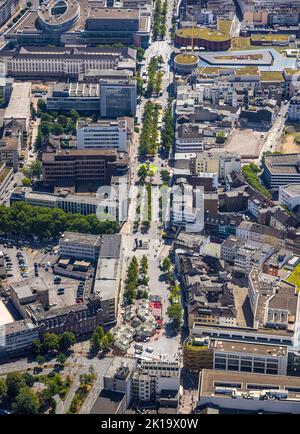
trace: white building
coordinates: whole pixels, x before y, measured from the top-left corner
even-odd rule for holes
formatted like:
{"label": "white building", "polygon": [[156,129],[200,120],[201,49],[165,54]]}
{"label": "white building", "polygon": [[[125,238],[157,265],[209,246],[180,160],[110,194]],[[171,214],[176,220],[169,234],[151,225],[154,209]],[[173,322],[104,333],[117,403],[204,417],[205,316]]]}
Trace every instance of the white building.
{"label": "white building", "polygon": [[300,410],[300,401],[299,397],[300,387],[300,377],[281,375],[272,378],[268,375],[246,372],[233,372],[221,370],[211,370],[203,369],[200,375],[198,395],[198,406],[205,406],[209,404],[235,413],[239,411],[251,411],[255,413],[271,412],[272,413],[290,413],[299,414]]}
{"label": "white building", "polygon": [[65,232],[60,239],[59,244],[59,248],[60,256],[67,257],[72,257],[78,259],[95,261],[99,254],[101,242],[101,236],[97,235],[86,234],[71,232]]}
{"label": "white building", "polygon": [[215,340],[211,340],[210,346],[213,350],[213,369],[220,370],[249,372],[274,375],[286,375],[287,371],[288,357],[288,351],[286,346],[278,346],[266,344],[250,343],[231,341]]}
{"label": "white building", "polygon": [[121,151],[126,151],[127,143],[127,123],[125,119],[121,119],[114,121],[99,121],[95,123],[91,122],[81,121],[77,123],[76,131],[77,141],[77,149],[117,149]]}
{"label": "white building", "polygon": [[163,393],[163,391],[170,391],[179,392],[180,384],[180,374],[181,370],[177,362],[153,361],[142,361],[141,365],[134,373],[132,384],[132,393],[133,397],[142,401],[158,401]]}
{"label": "white building", "polygon": [[295,95],[291,98],[288,110],[288,119],[291,121],[295,122],[299,122],[300,120],[300,97],[299,95]]}
{"label": "white building", "polygon": [[12,92],[9,103],[4,115],[4,126],[11,122],[13,120],[17,121],[22,127],[24,131],[28,131],[30,116],[31,114],[30,109],[31,87],[31,82],[23,82],[21,83],[14,83]]}
{"label": "white building", "polygon": [[239,173],[241,169],[241,160],[239,155],[234,153],[224,152],[204,152],[202,153],[197,153],[194,158],[191,158],[191,169],[192,173],[196,174],[203,173],[218,173],[219,179],[225,179],[228,175],[234,171]]}
{"label": "white building", "polygon": [[300,205],[300,184],[287,184],[289,185],[281,186],[279,188],[279,199],[278,199],[281,205],[287,206],[290,210],[292,210],[298,205]]}

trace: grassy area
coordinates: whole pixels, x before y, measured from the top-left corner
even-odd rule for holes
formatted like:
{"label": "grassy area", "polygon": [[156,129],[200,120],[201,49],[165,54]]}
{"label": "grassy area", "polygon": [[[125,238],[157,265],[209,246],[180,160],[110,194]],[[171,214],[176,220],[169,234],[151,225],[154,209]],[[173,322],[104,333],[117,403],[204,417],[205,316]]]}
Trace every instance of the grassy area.
{"label": "grassy area", "polygon": [[[233,39],[232,37],[231,51],[248,50],[255,50],[265,48],[267,47],[260,47],[256,45],[252,45],[251,42],[250,37],[234,37]],[[271,45],[273,46],[269,48],[272,48],[281,53],[283,50],[287,48],[288,47],[281,46]]]}
{"label": "grassy area", "polygon": [[231,27],[232,23],[232,20],[220,19],[218,19],[217,26],[219,31],[224,32],[222,33],[230,34]]}
{"label": "grassy area", "polygon": [[231,38],[228,34],[221,32],[217,30],[211,30],[203,28],[182,28],[177,31],[177,35],[182,37],[193,38],[191,37],[198,38],[199,38],[210,41],[226,41]]}
{"label": "grassy area", "polygon": [[290,283],[293,283],[296,287],[296,289],[299,293],[300,289],[300,264],[298,264],[290,275],[286,280]]}
{"label": "grassy area", "polygon": [[236,76],[240,76],[253,75],[259,75],[259,71],[258,67],[254,66],[247,66],[245,67],[236,69],[235,72]]}
{"label": "grassy area", "polygon": [[251,40],[256,42],[260,41],[265,42],[269,42],[276,41],[280,42],[289,41],[289,36],[285,34],[252,34],[251,36]]}
{"label": "grassy area", "polygon": [[198,57],[194,55],[188,54],[180,54],[176,56],[174,60],[175,60],[175,62],[183,64],[192,64],[197,62],[198,61]]}
{"label": "grassy area", "polygon": [[284,81],[283,75],[281,71],[261,71],[260,76],[261,74],[261,81]]}

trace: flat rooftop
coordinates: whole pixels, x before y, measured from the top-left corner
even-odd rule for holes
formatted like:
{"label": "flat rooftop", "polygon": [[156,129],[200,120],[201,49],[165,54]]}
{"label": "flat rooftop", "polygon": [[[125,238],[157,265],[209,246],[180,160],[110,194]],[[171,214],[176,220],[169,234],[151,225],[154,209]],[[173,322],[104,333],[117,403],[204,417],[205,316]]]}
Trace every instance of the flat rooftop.
{"label": "flat rooftop", "polygon": [[282,189],[283,189],[287,192],[292,196],[296,196],[300,195],[300,184],[289,184],[287,185],[282,187]]}
{"label": "flat rooftop", "polygon": [[113,20],[117,19],[126,20],[134,20],[139,19],[140,13],[140,9],[138,8],[127,9],[125,8],[115,8],[117,7],[110,8],[106,8],[94,7],[90,9],[90,13],[88,19],[94,19]]}
{"label": "flat rooftop", "polygon": [[271,174],[290,175],[299,175],[300,173],[299,169],[300,159],[300,154],[296,153],[294,154],[281,154],[267,155],[265,159],[265,167],[269,170]]}
{"label": "flat rooftop", "polygon": [[7,324],[14,322],[14,319],[7,308],[6,307],[2,300],[0,300],[0,327]]}
{"label": "flat rooftop", "polygon": [[210,344],[211,348],[221,352],[243,353],[247,354],[268,355],[275,357],[280,355],[284,357],[287,353],[287,346],[279,346],[263,344],[243,342],[237,342],[218,340],[211,340]]}
{"label": "flat rooftop", "polygon": [[12,92],[10,100],[7,108],[5,111],[4,119],[6,120],[14,118],[15,119],[28,119],[30,115],[30,106],[31,86],[31,82],[23,82],[21,83],[14,83]]}
{"label": "flat rooftop", "polygon": [[[200,381],[199,394],[198,399],[202,396],[216,396],[215,387],[228,387],[235,388],[242,392],[246,392],[250,390],[259,390],[270,389],[287,390],[289,393],[289,398],[300,399],[300,378],[293,376],[283,376],[279,375],[273,376],[266,374],[262,374],[235,372],[220,370],[210,370],[204,369],[202,372]],[[231,394],[228,395],[222,394],[222,399],[231,398]]]}
{"label": "flat rooftop", "polygon": [[99,235],[86,234],[73,232],[65,232],[60,239],[60,243],[67,243],[84,244],[91,245],[99,247],[101,242],[101,236]]}

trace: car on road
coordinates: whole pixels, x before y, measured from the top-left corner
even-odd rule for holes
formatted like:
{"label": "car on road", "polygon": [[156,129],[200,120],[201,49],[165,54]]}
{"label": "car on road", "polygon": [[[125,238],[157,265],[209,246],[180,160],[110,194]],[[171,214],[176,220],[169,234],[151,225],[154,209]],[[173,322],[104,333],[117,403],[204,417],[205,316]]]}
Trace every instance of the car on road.
{"label": "car on road", "polygon": [[153,351],[154,351],[152,347],[148,347],[144,350],[149,353],[153,353]]}

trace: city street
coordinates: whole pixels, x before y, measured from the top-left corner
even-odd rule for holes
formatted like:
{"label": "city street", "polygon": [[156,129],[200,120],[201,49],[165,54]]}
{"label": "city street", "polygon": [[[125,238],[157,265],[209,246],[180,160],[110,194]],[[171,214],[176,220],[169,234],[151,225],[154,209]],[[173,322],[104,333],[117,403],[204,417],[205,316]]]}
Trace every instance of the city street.
{"label": "city street", "polygon": [[[166,312],[169,304],[169,286],[162,277],[162,273],[160,269],[160,261],[167,256],[171,246],[162,239],[162,227],[157,216],[153,220],[147,233],[143,233],[139,230],[133,234],[133,223],[137,202],[137,190],[135,186],[138,182],[138,169],[139,165],[138,154],[139,139],[140,133],[135,133],[134,138],[130,152],[130,169],[131,173],[130,184],[130,189],[129,220],[123,226],[121,232],[123,235],[123,250],[124,258],[123,265],[126,269],[131,256],[136,256],[139,261],[143,255],[147,255],[149,266],[149,280],[150,295],[158,295],[162,298],[164,323],[168,324],[169,319]],[[173,74],[170,67],[170,60],[173,49],[169,31],[171,27],[171,23],[173,11],[173,5],[170,1],[168,5],[167,22],[167,33],[164,41],[154,41],[147,50],[144,55],[145,60],[141,70],[141,75],[146,71],[152,57],[160,55],[164,58],[164,63],[163,67],[164,75],[162,83],[162,95],[154,100],[162,106],[164,112],[167,107],[169,95],[168,91],[169,87],[173,80]],[[178,350],[179,340],[179,335],[174,335],[167,325],[151,343],[154,349],[154,355],[162,356],[166,354],[175,356]],[[144,109],[147,99],[143,96],[137,111],[138,124],[142,124],[142,118]],[[148,241],[149,245],[149,249],[135,249],[135,239]],[[153,164],[159,168],[167,162],[158,153],[153,160]],[[119,312],[118,324],[121,324],[120,311],[120,305],[118,312]],[[121,291],[120,302],[122,302],[124,286]],[[166,164],[165,169],[170,171],[168,164]],[[123,268],[123,275],[126,275]]]}

